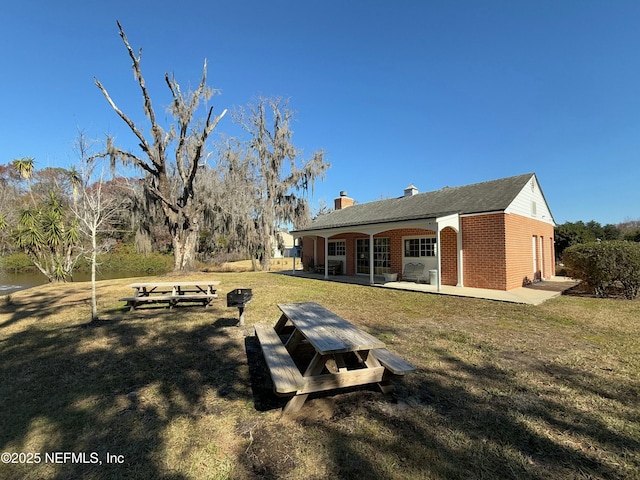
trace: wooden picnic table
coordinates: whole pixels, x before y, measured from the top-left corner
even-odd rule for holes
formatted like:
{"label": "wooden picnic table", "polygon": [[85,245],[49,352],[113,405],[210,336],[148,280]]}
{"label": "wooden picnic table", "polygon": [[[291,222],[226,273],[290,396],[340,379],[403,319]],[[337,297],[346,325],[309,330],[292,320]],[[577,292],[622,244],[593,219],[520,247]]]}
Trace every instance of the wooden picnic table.
{"label": "wooden picnic table", "polygon": [[167,303],[169,308],[171,308],[179,303],[189,302],[196,303],[202,303],[204,307],[208,307],[214,299],[218,298],[216,288],[220,283],[219,281],[208,280],[193,281],[157,282],[135,283],[128,285],[135,290],[132,297],[121,298],[120,301],[125,301],[132,311],[141,304],[160,303]]}
{"label": "wooden picnic table", "polygon": [[[274,391],[280,395],[293,395],[284,408],[284,413],[291,413],[300,409],[310,393],[319,392],[377,383],[385,394],[392,390],[391,378],[416,369],[415,367],[387,350],[383,342],[318,304],[310,302],[291,304],[278,304],[282,314],[274,328],[258,323],[255,327],[274,385]],[[311,360],[305,360],[302,355],[306,346],[311,348]]]}

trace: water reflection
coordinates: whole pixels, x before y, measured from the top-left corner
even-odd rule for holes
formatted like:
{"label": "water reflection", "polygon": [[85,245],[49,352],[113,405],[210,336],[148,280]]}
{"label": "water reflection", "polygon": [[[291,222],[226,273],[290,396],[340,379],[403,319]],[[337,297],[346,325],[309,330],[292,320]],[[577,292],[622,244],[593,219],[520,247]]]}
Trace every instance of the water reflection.
{"label": "water reflection", "polygon": [[[49,283],[47,278],[39,272],[23,272],[15,273],[0,269],[0,296],[5,295],[36,286]],[[132,277],[145,276],[150,274],[147,272],[133,272],[116,271],[112,272],[101,272],[97,274],[97,280],[102,280]],[[74,272],[73,281],[75,282],[90,281],[90,272]]]}

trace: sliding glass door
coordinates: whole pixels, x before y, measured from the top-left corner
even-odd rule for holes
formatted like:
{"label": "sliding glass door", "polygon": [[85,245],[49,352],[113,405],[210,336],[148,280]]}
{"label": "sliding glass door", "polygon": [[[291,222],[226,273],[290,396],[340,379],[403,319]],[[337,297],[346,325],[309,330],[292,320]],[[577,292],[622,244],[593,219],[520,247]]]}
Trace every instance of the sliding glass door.
{"label": "sliding glass door", "polygon": [[[390,273],[390,238],[376,238],[374,241],[374,274]],[[368,238],[364,238],[356,240],[356,274],[370,274],[370,254],[369,245],[370,243]]]}

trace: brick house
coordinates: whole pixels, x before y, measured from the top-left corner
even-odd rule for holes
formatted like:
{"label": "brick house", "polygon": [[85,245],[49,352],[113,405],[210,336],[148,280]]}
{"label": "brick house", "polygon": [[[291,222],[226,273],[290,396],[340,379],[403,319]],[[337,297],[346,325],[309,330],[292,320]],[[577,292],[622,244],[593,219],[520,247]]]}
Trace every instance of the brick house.
{"label": "brick house", "polygon": [[339,264],[344,275],[368,275],[372,284],[376,275],[397,274],[400,281],[409,264],[424,264],[425,282],[434,279],[438,289],[443,285],[508,290],[555,276],[554,239],[554,220],[535,174],[531,173],[459,187],[446,187],[440,190],[420,194],[412,184],[401,197],[356,205],[343,191],[335,201],[335,211],[317,217],[307,228],[292,232],[296,238],[302,238],[302,260],[304,265],[325,265],[324,273],[328,276],[328,264]]}

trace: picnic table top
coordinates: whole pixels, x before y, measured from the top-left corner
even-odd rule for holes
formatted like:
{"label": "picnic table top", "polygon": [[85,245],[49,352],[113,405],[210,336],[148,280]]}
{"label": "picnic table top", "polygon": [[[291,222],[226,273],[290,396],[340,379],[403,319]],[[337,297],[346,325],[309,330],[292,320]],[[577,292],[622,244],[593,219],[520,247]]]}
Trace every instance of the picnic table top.
{"label": "picnic table top", "polygon": [[201,280],[197,281],[187,281],[165,282],[132,283],[128,286],[132,288],[159,287],[176,287],[191,286],[206,285],[210,286],[219,285],[221,281],[209,280]]}
{"label": "picnic table top", "polygon": [[305,302],[292,304],[277,304],[285,316],[321,355],[359,351],[381,348],[385,346],[383,342],[318,304],[314,302]]}

